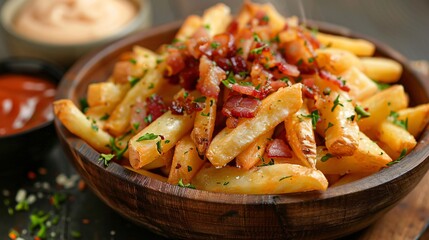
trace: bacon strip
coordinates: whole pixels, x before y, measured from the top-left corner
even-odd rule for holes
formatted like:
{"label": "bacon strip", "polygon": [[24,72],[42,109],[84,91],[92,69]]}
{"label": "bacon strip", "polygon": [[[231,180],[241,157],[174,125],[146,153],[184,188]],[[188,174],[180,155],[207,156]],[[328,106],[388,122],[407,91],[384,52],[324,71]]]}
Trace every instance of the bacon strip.
{"label": "bacon strip", "polygon": [[229,97],[224,105],[222,109],[222,113],[226,116],[229,117],[233,117],[240,118],[242,117],[247,118],[251,118],[255,116],[258,109],[260,105],[260,101],[256,99],[252,98],[245,97],[238,95],[234,95],[230,97]]}
{"label": "bacon strip", "polygon": [[201,58],[199,68],[200,75],[200,79],[198,82],[196,87],[204,96],[209,97],[217,98],[219,94],[220,90],[219,84],[226,78],[226,72],[219,67],[213,62],[208,59],[208,57],[203,55]]}
{"label": "bacon strip", "polygon": [[291,158],[292,156],[291,150],[289,146],[281,139],[275,139],[269,143],[266,149],[267,156],[270,157],[278,157]]}

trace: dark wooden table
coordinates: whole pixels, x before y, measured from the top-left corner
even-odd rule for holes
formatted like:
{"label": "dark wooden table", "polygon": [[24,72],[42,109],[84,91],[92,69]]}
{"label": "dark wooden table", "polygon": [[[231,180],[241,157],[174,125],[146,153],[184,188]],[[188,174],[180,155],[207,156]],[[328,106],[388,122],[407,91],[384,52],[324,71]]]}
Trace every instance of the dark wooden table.
{"label": "dark wooden table", "polygon": [[[79,190],[77,180],[76,185],[68,189],[56,185],[56,178],[60,173],[70,177],[76,174],[59,145],[55,145],[53,149],[43,161],[35,163],[12,176],[0,176],[0,239],[6,239],[10,229],[14,228],[20,232],[28,232],[23,235],[23,239],[31,239],[28,229],[30,224],[29,215],[37,210],[43,210],[59,217],[59,222],[47,231],[48,239],[75,239],[75,235],[80,232],[80,239],[163,239],[137,226],[117,214],[102,202],[89,189]],[[429,23],[429,0],[411,0],[407,1],[397,0],[327,0],[323,1],[311,0],[302,0],[303,6],[307,18],[339,24],[387,43],[411,59],[429,60],[429,48],[427,44],[429,37],[428,27]],[[368,228],[344,239],[429,239],[429,173],[414,190],[382,218]],[[188,13],[199,13],[206,7],[217,1],[183,0],[157,0],[152,2],[154,23],[156,25],[182,18]],[[15,206],[14,200],[17,189],[24,189],[30,194],[34,194],[38,199],[31,205],[29,211],[14,212],[12,216],[8,214],[8,208]],[[298,2],[293,0],[283,1],[274,1],[282,12],[302,16]],[[65,194],[67,199],[57,210],[50,202],[50,198],[57,193]],[[0,36],[0,57],[9,56]],[[236,10],[241,1],[235,1],[227,4],[231,5]],[[0,156],[1,161],[10,161],[14,159],[4,159]]]}

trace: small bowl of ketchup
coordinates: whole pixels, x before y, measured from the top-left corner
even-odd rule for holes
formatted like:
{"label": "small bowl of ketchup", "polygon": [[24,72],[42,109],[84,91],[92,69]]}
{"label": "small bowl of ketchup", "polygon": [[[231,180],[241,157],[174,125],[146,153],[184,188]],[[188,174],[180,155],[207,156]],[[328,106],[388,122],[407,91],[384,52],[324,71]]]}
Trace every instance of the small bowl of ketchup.
{"label": "small bowl of ketchup", "polygon": [[40,60],[33,59],[13,58],[0,60],[0,159],[2,167],[0,171],[0,174],[11,173],[27,165],[32,161],[41,159],[49,153],[53,145],[56,141],[56,136],[53,125],[53,118],[52,103],[55,97],[56,87],[60,80],[63,74],[63,70],[58,67]]}

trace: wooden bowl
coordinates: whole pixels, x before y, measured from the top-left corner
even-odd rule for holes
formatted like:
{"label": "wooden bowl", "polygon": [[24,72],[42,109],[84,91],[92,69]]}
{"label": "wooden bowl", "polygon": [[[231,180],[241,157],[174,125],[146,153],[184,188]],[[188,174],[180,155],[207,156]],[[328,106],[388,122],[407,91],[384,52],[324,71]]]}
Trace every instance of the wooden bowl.
{"label": "wooden bowl", "polygon": [[[355,232],[368,226],[390,209],[414,188],[429,168],[429,127],[424,131],[415,149],[399,163],[363,179],[341,186],[329,189],[325,192],[313,192],[278,195],[247,195],[216,193],[179,187],[134,173],[115,163],[105,167],[98,161],[99,153],[64,128],[57,118],[55,124],[62,144],[76,168],[92,189],[105,203],[122,215],[134,222],[158,234],[172,238],[191,239],[281,239],[289,238],[310,239],[323,239],[339,237]],[[136,44],[155,50],[160,44],[171,42],[180,23],[174,23],[127,37],[107,47],[88,55],[73,66],[64,78],[59,88],[57,99],[64,98],[72,99],[76,103],[86,92],[88,84],[107,79],[118,56]],[[406,59],[394,50],[372,40],[377,46],[377,55],[390,57],[402,63],[404,70],[401,82],[409,94],[412,105],[429,102],[429,81],[411,69]],[[358,37],[346,29],[326,24],[316,23],[321,31],[347,36]]]}

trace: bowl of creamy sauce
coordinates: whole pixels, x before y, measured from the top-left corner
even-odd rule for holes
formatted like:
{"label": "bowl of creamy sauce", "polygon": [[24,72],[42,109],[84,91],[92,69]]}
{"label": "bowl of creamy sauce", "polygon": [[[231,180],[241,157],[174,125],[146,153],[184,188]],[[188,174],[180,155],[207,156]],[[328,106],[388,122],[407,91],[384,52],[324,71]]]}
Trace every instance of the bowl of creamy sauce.
{"label": "bowl of creamy sauce", "polygon": [[1,19],[2,28],[6,36],[6,40],[12,55],[36,57],[48,60],[68,67],[79,57],[89,51],[149,26],[151,21],[150,16],[150,1],[146,0],[7,0],[1,10]]}
{"label": "bowl of creamy sauce", "polygon": [[30,161],[43,159],[43,157],[47,155],[58,140],[53,125],[53,117],[52,104],[54,100],[56,92],[56,88],[64,73],[62,68],[44,61],[34,59],[22,58],[11,58],[0,60],[0,159],[3,167],[0,170],[0,175],[9,174],[20,169]]}

